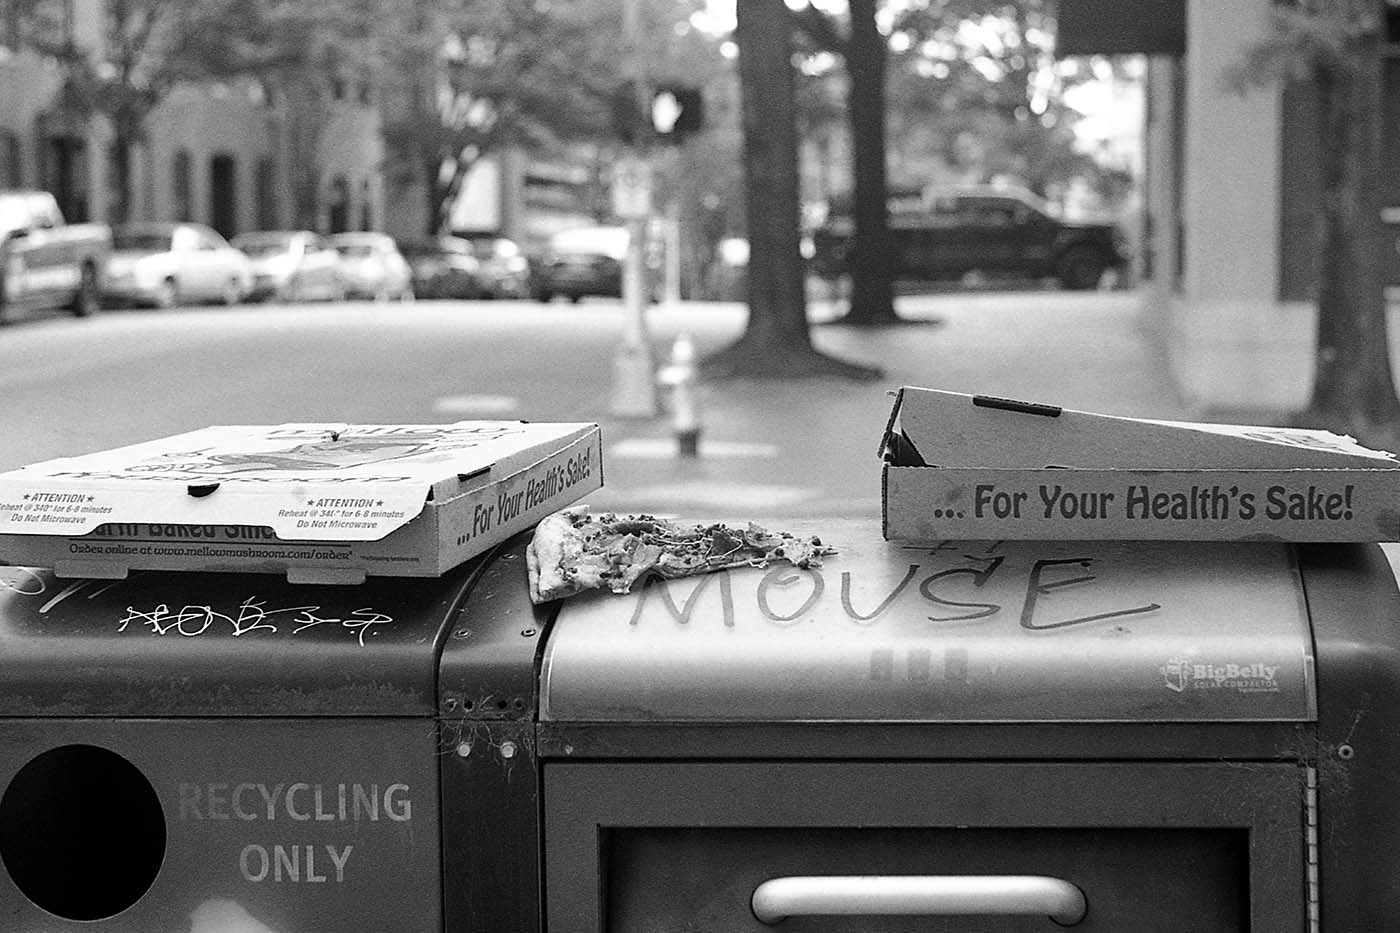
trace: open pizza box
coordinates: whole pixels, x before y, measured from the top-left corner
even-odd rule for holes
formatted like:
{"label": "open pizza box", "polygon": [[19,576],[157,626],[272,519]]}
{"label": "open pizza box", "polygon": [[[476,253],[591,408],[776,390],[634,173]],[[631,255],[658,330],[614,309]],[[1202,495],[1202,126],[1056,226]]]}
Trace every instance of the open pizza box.
{"label": "open pizza box", "polygon": [[907,386],[897,393],[883,440],[883,522],[885,539],[925,545],[952,539],[1286,540],[1300,542],[1400,541],[1400,465],[1392,453],[1367,449],[1348,437],[1316,430],[1145,420],[1074,411],[1053,406]]}
{"label": "open pizza box", "polygon": [[272,426],[218,426],[89,455],[49,461],[0,474],[0,563],[52,568],[61,577],[123,578],[132,569],[285,573],[292,582],[359,583],[367,576],[438,576],[602,485],[601,436],[597,424],[466,421],[431,425],[287,424]]}

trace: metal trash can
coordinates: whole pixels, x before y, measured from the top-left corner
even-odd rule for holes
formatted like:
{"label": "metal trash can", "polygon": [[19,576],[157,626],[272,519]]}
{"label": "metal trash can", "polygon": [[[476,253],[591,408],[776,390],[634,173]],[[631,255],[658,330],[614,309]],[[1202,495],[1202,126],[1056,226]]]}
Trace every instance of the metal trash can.
{"label": "metal trash can", "polygon": [[[437,580],[372,579],[360,586],[297,586],[267,574],[139,573],[123,581],[58,579],[45,570],[0,569],[0,930],[231,931],[443,930],[443,873],[455,834],[445,820],[460,809],[439,799],[446,730],[439,715],[438,668],[450,645],[466,643],[462,619],[475,589],[504,574],[519,591],[518,609],[532,618],[522,575],[510,561],[479,559]],[[515,623],[503,598],[496,618]]]}
{"label": "metal trash can", "polygon": [[586,595],[539,608],[528,603],[521,537],[439,580],[373,580],[356,587],[293,586],[267,575],[141,574],[124,581],[65,581],[21,568],[0,568],[0,924],[4,930],[277,931],[982,930],[1384,930],[1400,912],[1400,743],[1393,740],[1400,644],[1400,587],[1381,546],[1052,542],[956,543],[916,550],[885,543],[873,522],[791,523],[840,548],[822,569],[756,568],[646,585],[630,596]]}
{"label": "metal trash can", "polygon": [[1386,929],[1400,916],[1400,743],[1393,739],[1400,708],[1400,592],[1381,547],[1236,543],[952,542],[923,551],[889,545],[869,523],[809,527],[841,552],[816,571],[781,567],[654,584],[628,598],[575,598],[562,605],[541,658],[538,748],[547,930],[875,930],[1298,931]]}

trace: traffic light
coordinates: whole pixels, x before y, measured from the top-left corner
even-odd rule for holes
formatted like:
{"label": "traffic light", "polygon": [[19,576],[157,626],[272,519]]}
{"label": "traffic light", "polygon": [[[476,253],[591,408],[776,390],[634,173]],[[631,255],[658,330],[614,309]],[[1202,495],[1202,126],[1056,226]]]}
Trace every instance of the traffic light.
{"label": "traffic light", "polygon": [[703,94],[699,87],[676,84],[668,84],[657,87],[652,96],[651,113],[652,126],[658,139],[664,142],[679,142],[684,136],[702,129],[704,118]]}

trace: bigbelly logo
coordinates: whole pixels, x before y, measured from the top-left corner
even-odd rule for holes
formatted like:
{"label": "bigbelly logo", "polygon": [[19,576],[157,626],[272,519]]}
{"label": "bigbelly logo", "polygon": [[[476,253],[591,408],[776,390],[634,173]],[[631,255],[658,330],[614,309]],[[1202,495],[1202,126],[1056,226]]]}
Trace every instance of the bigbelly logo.
{"label": "bigbelly logo", "polygon": [[1174,692],[1183,693],[1189,690],[1231,690],[1241,693],[1273,693],[1281,690],[1277,678],[1279,666],[1266,664],[1261,661],[1216,663],[1203,662],[1183,657],[1172,657],[1160,668],[1166,687]]}

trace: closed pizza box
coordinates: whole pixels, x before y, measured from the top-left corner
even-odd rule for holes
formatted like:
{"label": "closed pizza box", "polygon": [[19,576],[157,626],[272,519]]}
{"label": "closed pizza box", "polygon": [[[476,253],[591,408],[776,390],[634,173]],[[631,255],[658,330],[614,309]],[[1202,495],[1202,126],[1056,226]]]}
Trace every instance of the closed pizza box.
{"label": "closed pizza box", "polygon": [[885,539],[926,545],[952,539],[999,539],[1280,540],[1302,542],[1400,541],[1400,466],[1394,454],[1365,448],[1351,438],[1317,430],[1135,419],[1065,409],[1055,406],[907,386],[897,392],[883,440],[883,524]]}
{"label": "closed pizza box", "polygon": [[437,576],[602,485],[601,435],[597,424],[465,421],[447,424],[340,424],[292,423],[273,426],[218,426],[93,454],[44,462],[0,474],[0,563],[53,568],[62,577],[121,578],[134,569],[285,573],[292,582],[356,583],[368,576]]}

